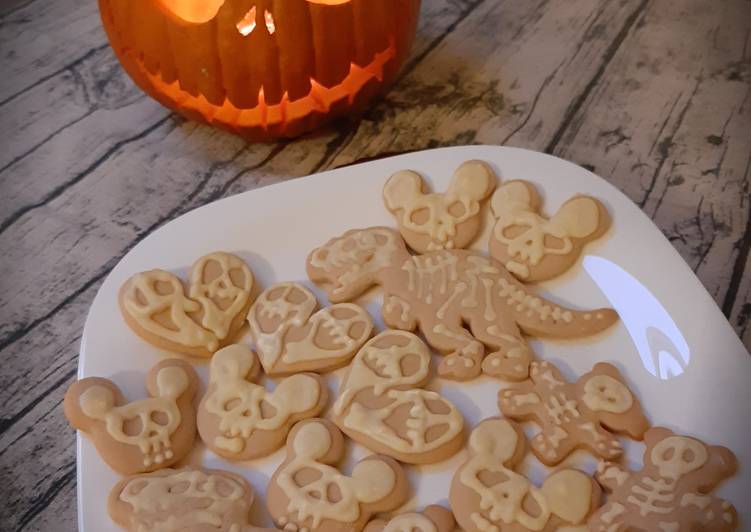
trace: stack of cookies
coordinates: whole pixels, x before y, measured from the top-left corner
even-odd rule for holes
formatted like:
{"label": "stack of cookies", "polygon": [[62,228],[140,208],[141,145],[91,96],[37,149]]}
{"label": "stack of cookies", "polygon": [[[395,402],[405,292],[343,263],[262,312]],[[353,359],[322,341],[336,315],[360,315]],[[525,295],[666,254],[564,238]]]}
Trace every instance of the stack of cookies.
{"label": "stack of cookies", "polygon": [[[446,193],[429,193],[420,174],[406,170],[392,175],[383,188],[384,205],[396,218],[397,228],[377,227],[351,230],[311,251],[305,265],[310,280],[325,290],[331,306],[322,306],[308,287],[288,281],[257,290],[251,267],[235,255],[218,251],[197,259],[185,281],[161,269],[134,274],[120,289],[119,302],[124,322],[145,342],[176,355],[158,362],[145,375],[148,398],[127,402],[115,382],[94,376],[72,384],[63,402],[69,423],[91,439],[103,460],[124,478],[110,491],[108,510],[113,521],[128,531],[204,531],[245,532],[269,530],[249,524],[254,494],[246,479],[231,472],[180,466],[199,438],[212,452],[229,461],[253,461],[286,446],[286,456],[266,485],[265,503],[278,530],[294,532],[452,532],[458,526],[467,532],[540,531],[736,531],[739,521],[733,505],[710,494],[719,483],[735,473],[737,465],[732,451],[650,424],[634,388],[616,366],[602,361],[576,380],[568,381],[554,364],[537,358],[526,337],[580,338],[599,333],[619,321],[613,309],[573,310],[537,296],[533,283],[557,277],[575,264],[585,244],[607,233],[611,220],[603,203],[583,194],[569,199],[552,218],[542,215],[540,196],[531,182],[511,181],[500,184],[488,164],[471,160],[459,166]],[[435,372],[440,378],[466,381],[484,375],[498,380],[498,415],[467,428],[460,408],[430,388],[432,352],[443,355]],[[441,499],[417,512],[398,511],[411,496],[407,467],[444,461],[466,447],[467,455]],[[352,302],[376,284],[382,288],[385,331],[378,332],[368,311]],[[494,219],[488,255],[465,249],[480,232],[483,203],[489,200]],[[622,437],[646,442],[643,467],[634,472],[623,465]],[[344,474],[339,468],[349,437],[373,452]],[[529,451],[551,471],[539,486],[518,471]],[[578,449],[599,460],[595,475],[560,464]],[[336,397],[330,397],[326,374],[346,366]],[[209,381],[200,399],[201,382],[192,364],[209,360]],[[528,442],[521,423],[535,424],[538,430]],[[263,374],[275,380],[272,392],[261,381]]]}

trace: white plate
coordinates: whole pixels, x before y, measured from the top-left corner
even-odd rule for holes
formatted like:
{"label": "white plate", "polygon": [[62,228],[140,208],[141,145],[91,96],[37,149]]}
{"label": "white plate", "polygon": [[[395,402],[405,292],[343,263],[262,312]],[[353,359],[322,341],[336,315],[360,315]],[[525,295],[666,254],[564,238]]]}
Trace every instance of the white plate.
{"label": "white plate", "polygon": [[[751,509],[743,493],[751,493],[751,446],[748,439],[751,432],[751,357],[702,285],[664,236],[630,200],[604,180],[575,165],[550,156],[518,149],[494,147],[461,147],[409,154],[336,170],[238,195],[197,209],[160,228],[130,251],[105,280],[95,299],[86,322],[78,376],[103,376],[113,379],[130,399],[144,397],[144,373],[166,354],[146,344],[127,328],[117,308],[117,289],[133,273],[157,267],[183,274],[197,257],[215,250],[232,251],[247,260],[261,286],[288,280],[300,281],[315,289],[305,276],[305,259],[310,250],[350,228],[395,224],[381,202],[383,181],[396,170],[412,168],[426,176],[438,190],[444,190],[456,165],[476,157],[492,164],[502,181],[518,178],[533,181],[541,190],[547,212],[552,212],[573,193],[586,192],[603,200],[613,217],[613,228],[607,236],[585,248],[586,257],[566,275],[542,286],[543,293],[580,308],[613,305],[624,320],[592,341],[531,342],[538,356],[560,363],[563,373],[571,380],[589,370],[596,361],[613,361],[634,386],[651,421],[732,449],[742,465],[740,473],[717,490],[737,506],[744,522],[751,523]],[[100,459],[87,438],[78,438],[78,503],[80,530],[99,532],[118,529],[106,516],[106,497],[118,478]],[[501,383],[485,377],[469,384],[438,380],[432,384],[460,407],[470,427],[487,416],[498,415],[495,398]],[[240,472],[252,483],[257,493],[254,515],[259,525],[269,518],[265,508],[265,484],[284,455],[282,450],[263,460],[245,463],[230,463],[218,458],[198,443],[189,461]],[[408,467],[415,495],[408,507],[446,502],[451,474],[465,458],[464,451],[446,462],[428,467]],[[632,466],[640,466],[643,445],[627,441],[627,459]],[[533,479],[539,482],[546,470],[530,456],[524,464]],[[568,461],[592,470],[596,461],[582,453]],[[381,328],[379,294],[366,304]],[[490,226],[489,222],[473,247],[486,250]],[[342,370],[328,380],[335,395]],[[352,459],[368,454],[365,449],[353,445]],[[205,382],[207,366],[202,364],[196,367]],[[646,335],[649,327],[661,332]]]}

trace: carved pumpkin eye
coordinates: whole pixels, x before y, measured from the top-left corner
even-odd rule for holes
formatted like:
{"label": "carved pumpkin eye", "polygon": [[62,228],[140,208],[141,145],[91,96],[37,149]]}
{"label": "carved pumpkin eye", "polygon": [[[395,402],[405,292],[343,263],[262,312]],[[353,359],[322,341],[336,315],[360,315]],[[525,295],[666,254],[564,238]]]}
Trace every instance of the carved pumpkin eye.
{"label": "carved pumpkin eye", "polygon": [[265,24],[269,34],[274,34],[276,30],[276,27],[273,16],[268,10],[265,10],[264,13]]}
{"label": "carved pumpkin eye", "polygon": [[250,35],[254,30],[256,26],[256,8],[254,5],[244,16],[241,20],[237,22],[236,26],[241,35],[246,36]]}

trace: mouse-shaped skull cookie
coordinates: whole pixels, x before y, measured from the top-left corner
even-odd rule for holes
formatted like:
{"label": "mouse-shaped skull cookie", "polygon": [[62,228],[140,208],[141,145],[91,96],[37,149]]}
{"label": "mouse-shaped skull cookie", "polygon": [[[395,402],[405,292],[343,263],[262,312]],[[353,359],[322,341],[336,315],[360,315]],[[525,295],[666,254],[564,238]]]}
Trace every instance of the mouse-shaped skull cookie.
{"label": "mouse-shaped skull cookie", "polygon": [[388,519],[377,519],[371,522],[365,527],[364,532],[454,532],[456,524],[452,513],[444,507],[436,505],[430,505],[422,512],[412,512],[404,513]]}
{"label": "mouse-shaped skull cookie", "polygon": [[283,445],[290,428],[297,421],[320,414],[328,400],[328,389],[320,376],[310,373],[300,373],[283,379],[272,393],[262,385],[255,382],[260,376],[260,365],[255,354],[246,345],[234,344],[226,347],[216,352],[211,361],[208,389],[199,406],[197,420],[199,434],[206,445],[217,454],[232,460],[248,460],[270,454]]}
{"label": "mouse-shaped skull cookie", "polygon": [[479,423],[472,432],[469,439],[469,458],[456,472],[451,483],[449,501],[459,524],[465,532],[497,532],[558,531],[583,524],[600,502],[601,490],[593,478],[575,469],[561,469],[550,474],[539,488],[515,470],[526,454],[524,433],[517,425],[505,419],[489,418]]}
{"label": "mouse-shaped skull cookie", "polygon": [[639,401],[615,366],[607,363],[600,363],[574,383],[568,383],[551,362],[536,362],[531,363],[529,380],[511,385],[499,391],[498,396],[499,409],[505,416],[518,421],[533,421],[541,426],[541,431],[531,439],[533,453],[546,465],[553,466],[559,463],[577,448],[585,448],[599,457],[610,460],[617,459],[624,453],[621,444],[612,433],[622,433],[640,441],[649,425],[644,415]]}
{"label": "mouse-shaped skull cookie", "polygon": [[369,341],[356,355],[340,388],[338,398],[333,407],[333,420],[342,431],[354,440],[379,453],[385,454],[405,463],[434,463],[450,457],[461,448],[463,441],[463,417],[455,406],[436,392],[423,389],[430,377],[430,353],[426,345],[415,335],[406,331],[390,330],[381,333]]}
{"label": "mouse-shaped skull cookie", "polygon": [[593,532],[646,532],[650,531],[671,532],[695,531],[710,532],[731,532],[738,528],[738,517],[735,508],[728,502],[710,494],[722,481],[732,476],[738,470],[735,455],[725,447],[708,445],[697,439],[676,434],[667,428],[657,427],[648,430],[645,436],[646,448],[644,452],[643,467],[639,472],[632,472],[613,462],[601,462],[598,466],[596,478],[609,495],[608,502],[594,514],[589,522],[589,530]]}
{"label": "mouse-shaped skull cookie", "polygon": [[318,303],[313,293],[301,284],[288,282],[273,285],[260,295],[250,309],[248,320],[260,360],[266,374],[274,376],[307,371],[329,371],[345,365],[372,334],[373,326],[370,316],[362,307],[349,303],[342,303],[316,311]]}
{"label": "mouse-shaped skull cookie", "polygon": [[[566,338],[589,336],[605,329],[617,321],[617,314],[611,309],[579,311],[564,308],[535,295],[534,291],[517,280],[499,263],[478,253],[465,250],[441,250],[415,256],[409,254],[401,237],[396,231],[383,226],[349,231],[314,250],[307,259],[307,271],[311,280],[325,287],[332,302],[340,302],[354,299],[373,285],[381,285],[384,290],[383,318],[389,327],[404,330],[420,329],[430,346],[446,355],[438,368],[439,376],[466,381],[483,372],[488,375],[517,381],[527,378],[532,352],[522,334]],[[486,345],[491,351],[485,355]]]}
{"label": "mouse-shaped skull cookie", "polygon": [[402,505],[408,498],[408,481],[402,467],[392,458],[380,455],[370,455],[355,465],[350,475],[343,474],[332,465],[340,461],[344,453],[344,437],[332,422],[322,419],[300,421],[292,429],[287,440],[287,456],[271,478],[267,491],[267,507],[278,528],[291,532],[360,532],[375,513],[392,511]]}
{"label": "mouse-shaped skull cookie", "polygon": [[254,498],[252,489],[243,477],[226,471],[186,467],[179,469],[166,469],[124,478],[113,487],[108,498],[108,513],[113,521],[128,532],[153,532],[178,530],[186,532],[270,532],[275,529],[251,526],[249,522],[249,515]]}
{"label": "mouse-shaped skull cookie", "polygon": [[598,199],[583,195],[575,196],[563,204],[554,216],[547,218],[540,214],[540,198],[534,186],[527,181],[515,180],[503,184],[494,193],[491,202],[491,208],[496,221],[492,231],[489,246],[490,254],[523,282],[538,282],[553,278],[565,272],[575,263],[585,245],[603,235],[610,227],[610,218],[604,205]]}
{"label": "mouse-shaped skull cookie", "polygon": [[233,340],[243,325],[250,305],[254,279],[252,273],[243,260],[229,253],[215,252],[199,258],[191,267],[189,284],[187,292],[182,281],[172,273],[158,269],[138,273],[129,278],[121,287],[118,298],[121,312],[128,326],[141,338],[159,348],[187,355],[207,357]]}
{"label": "mouse-shaped skull cookie", "polygon": [[198,377],[190,364],[178,359],[168,359],[159,363],[150,370],[146,378],[146,386],[150,397],[127,403],[119,388],[110,380],[97,377],[89,377],[73,383],[67,391],[64,400],[64,412],[71,425],[85,434],[92,440],[103,460],[116,472],[125,475],[147,472],[167,467],[181,460],[193,447],[196,431],[196,412],[192,402],[198,388]]}
{"label": "mouse-shaped skull cookie", "polygon": [[460,249],[466,247],[476,236],[481,224],[481,202],[491,194],[496,184],[496,177],[488,165],[480,161],[473,160],[463,163],[456,171],[447,191],[443,193],[424,193],[425,184],[421,176],[415,172],[407,170],[398,172],[390,177],[384,187],[383,196],[386,207],[396,218],[400,232],[409,246],[418,253],[442,249]]}

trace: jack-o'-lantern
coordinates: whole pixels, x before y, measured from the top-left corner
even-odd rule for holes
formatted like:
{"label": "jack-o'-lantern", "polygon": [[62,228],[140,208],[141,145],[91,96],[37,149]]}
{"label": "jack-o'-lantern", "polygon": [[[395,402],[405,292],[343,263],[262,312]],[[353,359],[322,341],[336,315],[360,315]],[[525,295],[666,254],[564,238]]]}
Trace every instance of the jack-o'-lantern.
{"label": "jack-o'-lantern", "polygon": [[142,89],[163,104],[190,118],[214,124],[254,140],[295,136],[312,129],[337,116],[361,112],[373,96],[393,80],[406,57],[414,36],[421,0],[99,0],[103,22],[113,48],[127,72]]}

